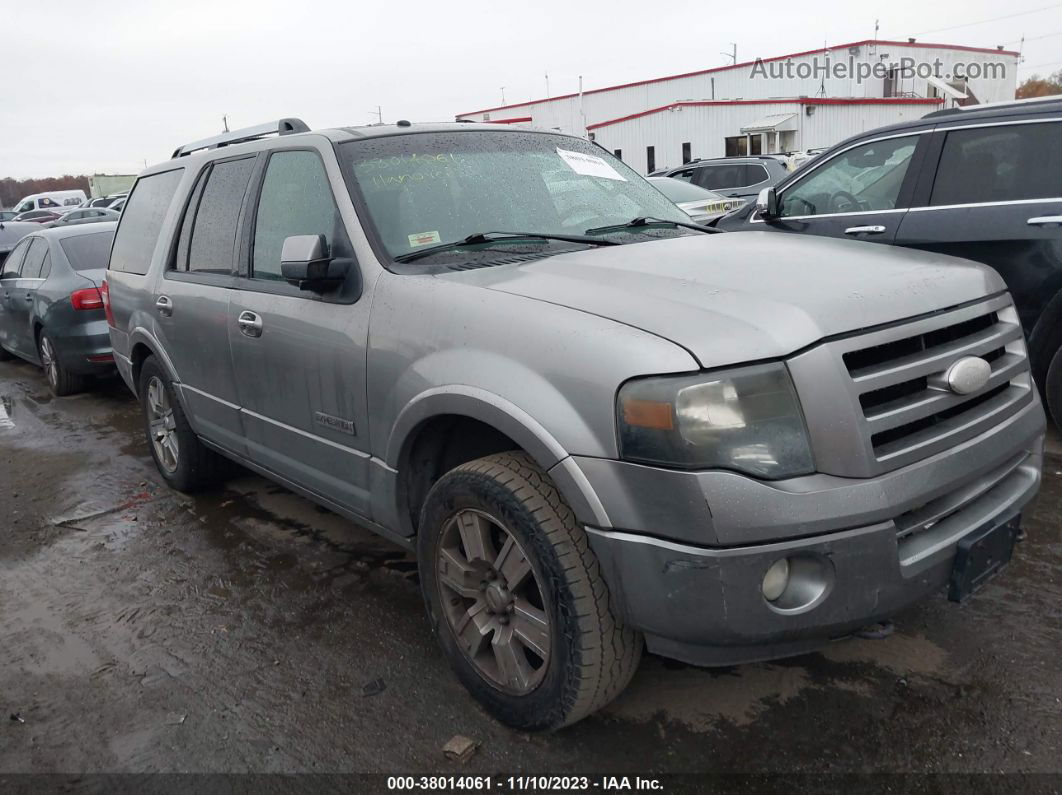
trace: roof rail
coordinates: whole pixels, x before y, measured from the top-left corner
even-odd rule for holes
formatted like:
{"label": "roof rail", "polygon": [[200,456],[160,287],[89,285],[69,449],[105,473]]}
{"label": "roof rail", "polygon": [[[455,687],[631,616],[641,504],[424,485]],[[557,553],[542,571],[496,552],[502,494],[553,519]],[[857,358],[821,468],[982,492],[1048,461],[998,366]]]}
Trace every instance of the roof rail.
{"label": "roof rail", "polygon": [[1009,107],[1021,107],[1027,104],[1032,104],[1062,101],[1062,95],[1057,95],[1044,96],[977,104],[947,108],[928,113],[922,118],[927,118],[973,112],[980,110],[1005,109]]}
{"label": "roof rail", "polygon": [[195,151],[217,148],[238,143],[255,140],[263,136],[272,134],[285,135],[305,132],[309,132],[310,128],[299,118],[284,118],[279,120],[228,132],[222,134],[183,145],[177,148],[172,155],[173,159],[187,155]]}

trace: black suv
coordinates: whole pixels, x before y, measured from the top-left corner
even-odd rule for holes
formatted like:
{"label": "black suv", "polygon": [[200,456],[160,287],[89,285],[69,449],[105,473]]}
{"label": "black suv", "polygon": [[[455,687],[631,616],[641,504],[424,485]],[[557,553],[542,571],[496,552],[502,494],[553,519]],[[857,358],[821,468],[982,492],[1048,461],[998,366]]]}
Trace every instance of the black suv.
{"label": "black suv", "polygon": [[776,184],[789,173],[785,163],[777,156],[762,155],[743,157],[730,157],[711,159],[696,159],[677,168],[658,170],[649,176],[666,176],[686,181],[731,198],[735,197],[747,199],[755,198],[762,189]]}
{"label": "black suv", "polygon": [[1054,421],[1062,426],[1062,140],[1062,97],[936,111],[916,120],[863,133],[837,145],[759,196],[758,201],[720,219],[716,226],[730,230],[793,232],[873,241],[973,259],[996,268],[1010,288],[1028,339],[1034,377],[1045,393]]}

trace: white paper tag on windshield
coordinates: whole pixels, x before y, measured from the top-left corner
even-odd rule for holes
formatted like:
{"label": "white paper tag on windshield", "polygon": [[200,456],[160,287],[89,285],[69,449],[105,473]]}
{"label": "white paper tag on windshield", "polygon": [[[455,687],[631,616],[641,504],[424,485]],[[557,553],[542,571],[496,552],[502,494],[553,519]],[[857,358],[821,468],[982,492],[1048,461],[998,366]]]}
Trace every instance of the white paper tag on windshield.
{"label": "white paper tag on windshield", "polygon": [[556,150],[558,155],[578,174],[621,181],[627,181],[625,177],[618,172],[603,158],[593,155],[558,148]]}
{"label": "white paper tag on windshield", "polygon": [[420,246],[431,244],[436,244],[441,242],[439,231],[430,231],[421,233],[408,235],[409,247],[414,248]]}

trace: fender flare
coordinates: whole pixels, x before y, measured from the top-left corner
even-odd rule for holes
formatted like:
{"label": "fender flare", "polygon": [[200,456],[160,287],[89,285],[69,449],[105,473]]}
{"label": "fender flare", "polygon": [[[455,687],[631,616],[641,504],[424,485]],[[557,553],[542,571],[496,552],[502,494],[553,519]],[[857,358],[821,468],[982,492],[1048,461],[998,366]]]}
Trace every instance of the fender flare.
{"label": "fender flare", "polygon": [[420,394],[407,404],[396,418],[386,448],[385,463],[396,470],[408,452],[416,430],[425,422],[440,415],[455,415],[468,417],[490,425],[506,435],[528,452],[543,469],[549,469],[568,455],[561,444],[530,414],[508,401],[483,389],[467,385],[453,385],[433,388]]}
{"label": "fender flare", "polygon": [[[138,326],[129,334],[128,345],[131,360],[132,351],[141,344],[147,347],[153,356],[157,358],[173,384],[179,385],[181,381],[178,376],[171,360],[165,352],[163,347],[154,336],[144,327]],[[175,393],[182,404],[182,408],[187,414],[188,408],[184,403],[184,398],[182,389],[175,389]],[[136,391],[139,387],[138,383],[134,382],[134,395],[139,398]]]}
{"label": "fender flare", "polygon": [[[434,418],[443,415],[464,416],[487,424],[509,437],[532,457],[551,476],[562,495],[581,522],[609,526],[609,520],[602,504],[582,472],[575,466],[569,454],[551,433],[531,415],[513,403],[486,390],[468,385],[450,385],[427,390],[408,403],[396,419],[387,444],[385,463],[392,471],[400,472],[420,426]],[[403,507],[395,504],[396,515],[404,515]],[[396,500],[403,499],[396,490]]]}

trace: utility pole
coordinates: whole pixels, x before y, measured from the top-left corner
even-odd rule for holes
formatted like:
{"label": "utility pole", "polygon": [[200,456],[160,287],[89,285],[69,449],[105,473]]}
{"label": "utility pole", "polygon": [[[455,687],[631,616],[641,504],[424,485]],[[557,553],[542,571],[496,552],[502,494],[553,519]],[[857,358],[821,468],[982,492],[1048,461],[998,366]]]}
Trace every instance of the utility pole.
{"label": "utility pole", "polygon": [[227,115],[223,115],[223,128],[224,126],[223,132],[227,133],[230,131],[229,128],[227,121]]}
{"label": "utility pole", "polygon": [[731,43],[731,51],[719,53],[731,59],[733,64],[737,63],[737,43]]}
{"label": "utility pole", "polygon": [[550,97],[549,80],[548,70],[545,74],[545,80],[546,96],[547,100]]}
{"label": "utility pole", "polygon": [[586,120],[583,99],[583,78],[581,74],[578,78],[579,94],[579,106],[581,122],[581,130],[582,128],[581,136],[585,138],[586,136]]}
{"label": "utility pole", "polygon": [[371,114],[377,116],[377,122],[382,125],[383,124],[382,117],[382,111],[381,106],[377,105],[375,111],[370,111]]}
{"label": "utility pole", "polygon": [[505,88],[503,85],[501,88],[500,86],[501,98],[501,104],[504,105],[506,104],[505,95]]}

